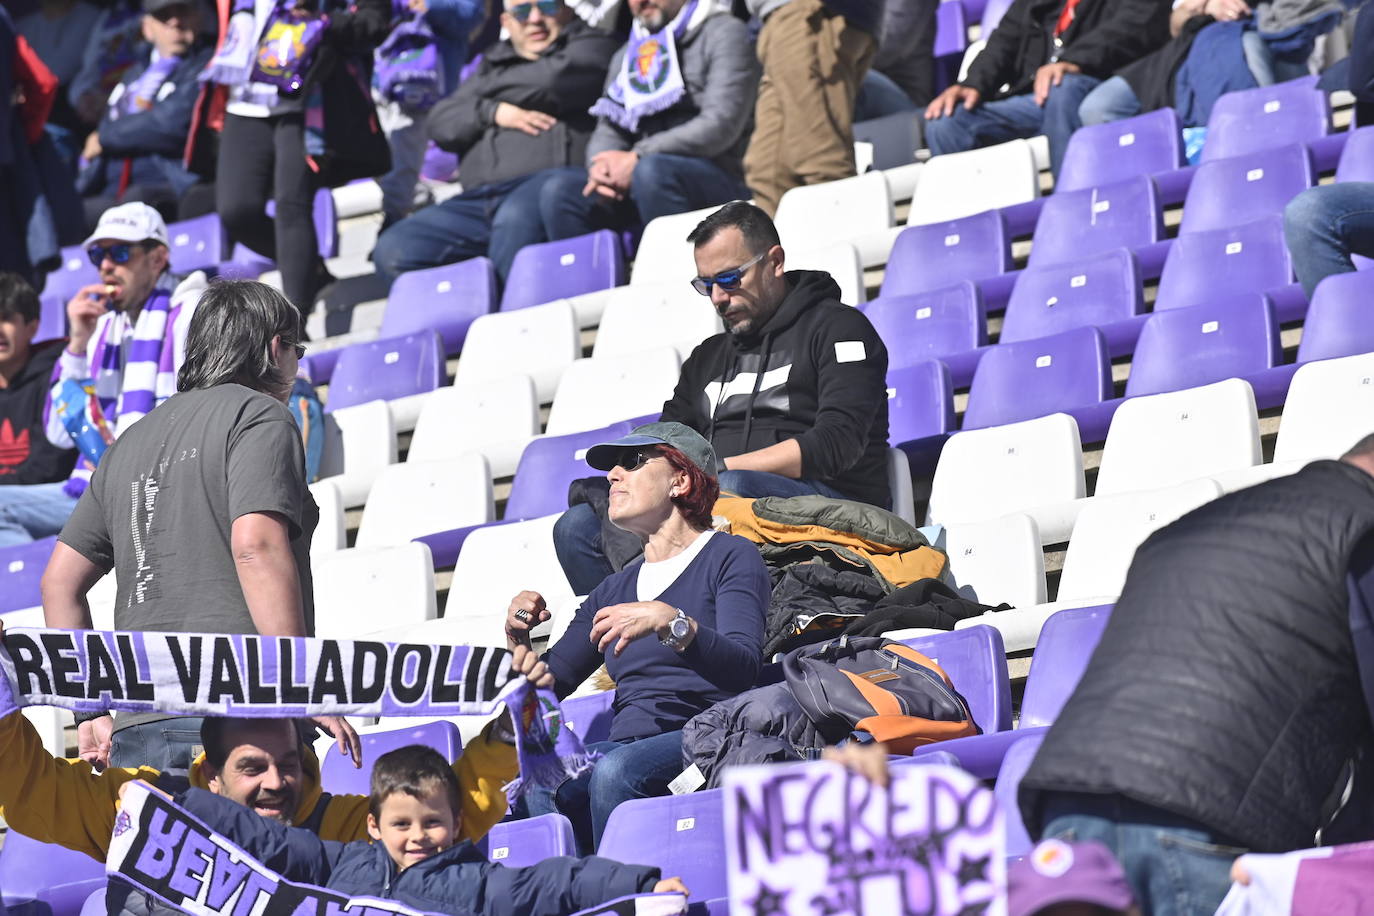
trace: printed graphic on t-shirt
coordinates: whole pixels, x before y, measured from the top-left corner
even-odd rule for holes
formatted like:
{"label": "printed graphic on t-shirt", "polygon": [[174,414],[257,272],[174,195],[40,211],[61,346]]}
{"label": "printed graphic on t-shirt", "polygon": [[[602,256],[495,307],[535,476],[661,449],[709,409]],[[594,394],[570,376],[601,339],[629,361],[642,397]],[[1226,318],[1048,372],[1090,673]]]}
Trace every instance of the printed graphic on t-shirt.
{"label": "printed graphic on t-shirt", "polygon": [[164,535],[157,512],[160,501],[165,501],[170,493],[168,475],[175,465],[184,461],[197,459],[199,450],[194,448],[183,449],[172,457],[164,457],[158,464],[154,473],[146,473],[130,483],[131,508],[130,517],[130,532],[135,570],[132,586],[129,592],[128,606],[139,605],[161,597],[160,580],[158,570],[175,556],[175,552],[165,549],[172,540]]}

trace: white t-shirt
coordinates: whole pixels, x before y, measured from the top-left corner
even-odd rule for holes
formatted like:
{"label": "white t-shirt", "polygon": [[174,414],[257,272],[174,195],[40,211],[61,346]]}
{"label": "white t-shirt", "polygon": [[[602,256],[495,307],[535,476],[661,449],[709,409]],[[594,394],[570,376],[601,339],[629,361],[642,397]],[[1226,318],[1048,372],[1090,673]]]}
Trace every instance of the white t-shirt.
{"label": "white t-shirt", "polygon": [[655,562],[645,561],[641,564],[637,579],[637,597],[639,601],[655,600],[679,577],[708,541],[714,530],[709,529],[700,533],[689,546],[680,553],[666,560]]}

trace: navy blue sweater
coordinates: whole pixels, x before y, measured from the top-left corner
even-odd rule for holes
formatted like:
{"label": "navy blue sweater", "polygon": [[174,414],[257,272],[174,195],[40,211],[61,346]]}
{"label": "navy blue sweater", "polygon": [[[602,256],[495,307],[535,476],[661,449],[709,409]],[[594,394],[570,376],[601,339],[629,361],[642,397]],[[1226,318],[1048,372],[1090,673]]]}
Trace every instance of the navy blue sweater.
{"label": "navy blue sweater", "polygon": [[473,844],[465,841],[399,872],[383,845],[362,841],[343,843],[323,840],[314,832],[269,820],[234,802],[194,787],[176,798],[183,807],[287,880],[320,886],[351,896],[369,896],[390,899],[427,911],[462,916],[563,916],[621,896],[651,892],[661,876],[659,868],[621,864],[604,858],[553,857],[531,867],[511,868],[489,862]]}
{"label": "navy blue sweater", "polygon": [[664,646],[652,635],[632,641],[617,658],[608,646],[604,657],[590,640],[593,618],[600,608],[638,600],[636,588],[641,559],[600,583],[582,604],[561,640],[543,656],[556,680],[556,689],[561,697],[574,690],[604,662],[616,685],[611,739],[618,741],[652,736],[679,729],[697,713],[754,686],[761,664],[765,617],[771,592],[771,581],[756,545],[740,537],[717,532],[658,600],[684,611],[698,623],[697,636],[682,654]]}

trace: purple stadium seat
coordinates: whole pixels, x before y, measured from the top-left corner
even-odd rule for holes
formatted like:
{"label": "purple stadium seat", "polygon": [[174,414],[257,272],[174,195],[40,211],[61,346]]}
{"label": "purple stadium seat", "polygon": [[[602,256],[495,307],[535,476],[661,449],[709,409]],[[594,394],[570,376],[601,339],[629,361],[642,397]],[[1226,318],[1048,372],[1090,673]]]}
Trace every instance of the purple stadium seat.
{"label": "purple stadium seat", "polygon": [[1216,297],[1248,292],[1263,292],[1290,284],[1293,278],[1281,217],[1275,216],[1223,229],[1205,230],[1181,235],[1172,244],[1162,272],[1154,308],[1158,311],[1196,305]]}
{"label": "purple stadium seat", "polygon": [[988,0],[983,10],[980,25],[980,33],[983,39],[987,39],[1007,10],[1011,7],[1013,0]]}
{"label": "purple stadium seat", "polygon": [[1374,298],[1374,270],[1330,275],[1322,280],[1314,291],[1310,307],[1305,320],[1297,354],[1297,363],[1374,352],[1374,322],[1371,318],[1370,305]]}
{"label": "purple stadium seat", "polygon": [[954,687],[966,700],[975,721],[985,733],[1009,730],[1012,725],[1012,713],[1006,655],[1001,635],[995,628],[982,625],[900,641],[935,661],[945,671]]}
{"label": "purple stadium seat", "polygon": [[432,140],[427,143],[425,154],[420,172],[421,176],[434,181],[447,182],[453,181],[457,175],[459,164],[459,155],[440,149]]}
{"label": "purple stadium seat", "polygon": [[1311,156],[1306,147],[1299,144],[1268,148],[1224,159],[1213,159],[1201,164],[1197,169],[1185,203],[1180,233],[1223,228],[1273,215],[1281,215],[1286,204],[1297,194],[1313,185],[1314,173]]}
{"label": "purple stadium seat", "polygon": [[982,348],[986,343],[986,321],[981,293],[972,282],[966,280],[948,287],[913,295],[884,296],[866,304],[864,312],[888,347],[890,368],[897,368],[932,359],[940,359],[948,365],[955,387],[964,387],[970,382]]}
{"label": "purple stadium seat", "polygon": [[484,256],[450,264],[401,274],[392,283],[380,333],[383,337],[394,337],[422,330],[437,329],[442,335],[445,353],[452,356],[460,351],[470,325],[478,317],[494,310],[496,302],[496,278],[492,263]]}
{"label": "purple stadium seat", "polygon": [[697,899],[714,899],[728,895],[724,849],[723,790],[713,789],[690,794],[629,800],[622,803],[612,812],[596,855],[631,864],[658,866],[664,875],[678,875]]}
{"label": "purple stadium seat", "polygon": [[1056,193],[1047,197],[1034,233],[1028,267],[1038,267],[1079,262],[1082,258],[1119,248],[1147,249],[1149,258],[1142,257],[1142,267],[1148,276],[1157,276],[1167,252],[1167,245],[1157,245],[1164,236],[1163,213],[1154,181],[1146,176],[1138,176],[1112,184]]}
{"label": "purple stadium seat", "polygon": [[0,548],[0,613],[36,607],[42,604],[39,587],[41,578],[57,540],[55,536],[27,543]]}
{"label": "purple stadium seat", "polygon": [[212,213],[197,218],[173,223],[166,226],[170,241],[169,256],[173,271],[184,274],[197,270],[215,270],[224,258],[227,241],[219,215]]}
{"label": "purple stadium seat", "polygon": [[[1099,404],[1112,396],[1111,364],[1103,334],[1096,327],[1081,327],[1054,335],[989,347],[980,362],[971,387],[962,425],[962,429],[974,429],[1012,423]],[[1097,441],[1091,435],[1083,434],[1084,441]]]}
{"label": "purple stadium seat", "polygon": [[325,410],[330,411],[375,400],[390,400],[435,390],[445,383],[445,358],[442,342],[437,331],[430,330],[347,346],[340,354],[332,375]]}
{"label": "purple stadium seat", "polygon": [[917,113],[906,111],[855,123],[853,129],[855,141],[870,143],[873,147],[873,167],[877,169],[891,169],[915,162],[915,150],[920,147],[920,132]]}
{"label": "purple stadium seat", "polygon": [[42,292],[57,297],[65,303],[82,287],[99,281],[99,271],[91,262],[83,246],[69,246],[61,249],[61,265],[47,274]]}
{"label": "purple stadium seat", "polygon": [[1335,177],[1338,182],[1351,181],[1374,182],[1374,125],[1351,131],[1340,158]]}
{"label": "purple stadium seat", "polygon": [[[325,187],[316,191],[312,204],[312,219],[317,235],[317,248],[321,258],[332,258],[338,254],[338,240],[337,216],[331,191]],[[269,217],[275,217],[275,200],[268,200],[266,210]]]}
{"label": "purple stadium seat", "polygon": [[33,342],[37,343],[67,337],[66,301],[59,296],[45,293],[40,296],[40,325]]}
{"label": "purple stadium seat", "polygon": [[[1233,377],[1246,377],[1278,365],[1281,361],[1280,337],[1271,302],[1263,294],[1247,293],[1217,298],[1195,307],[1157,311],[1145,322],[1138,341],[1126,386],[1126,397],[1152,394],[1199,386]],[[1267,400],[1256,390],[1257,403]]]}
{"label": "purple stadium seat", "polygon": [[938,360],[929,360],[889,370],[886,379],[889,416],[889,444],[906,452],[912,476],[925,476],[933,473],[945,440],[956,427],[953,399],[953,386],[948,368]]}
{"label": "purple stadium seat", "polygon": [[1019,784],[1034,758],[1043,740],[1043,734],[1031,734],[1020,738],[1008,748],[994,786],[994,794],[1004,814],[1008,857],[1021,857],[1028,853],[1034,844],[1021,817],[1018,799]]}
{"label": "purple stadium seat", "polygon": [[934,44],[935,68],[935,92],[941,91],[956,80],[964,53],[968,46],[968,28],[966,12],[962,2],[944,2],[937,4],[936,29]]}
{"label": "purple stadium seat", "polygon": [[370,790],[371,765],[383,754],[401,747],[417,744],[432,747],[452,763],[462,755],[463,744],[457,725],[447,720],[435,720],[388,731],[366,733],[359,736],[363,750],[364,768],[355,768],[352,761],[332,748],[321,761],[321,780],[323,789],[329,793],[368,795]]}
{"label": "purple stadium seat", "polygon": [[3,848],[0,852],[0,905],[10,913],[37,916],[79,916],[87,897],[106,886],[104,864],[82,853],[53,844],[38,842],[10,828],[6,835]]}
{"label": "purple stadium seat", "polygon": [[564,700],[561,705],[564,721],[568,728],[580,737],[584,744],[608,740],[614,713],[613,706],[615,694],[614,689]]}
{"label": "purple stadium seat", "polygon": [[634,426],[629,422],[621,421],[599,429],[558,436],[546,436],[535,439],[526,446],[517,467],[505,512],[505,519],[532,519],[563,511],[567,508],[568,487],[573,480],[599,474],[586,464],[584,456],[587,449],[599,442],[614,440],[629,433]]}
{"label": "purple stadium seat", "polygon": [[561,814],[551,813],[519,820],[498,823],[487,833],[486,842],[489,860],[508,867],[522,867],[533,866],[550,857],[576,855],[576,846],[571,823]]}
{"label": "purple stadium seat", "polygon": [[881,295],[887,297],[925,292],[945,287],[963,280],[978,281],[1007,273],[1012,267],[1010,240],[1004,218],[994,210],[947,222],[905,228],[896,238],[886,266]]}
{"label": "purple stadium seat", "polygon": [[500,306],[503,312],[546,303],[554,300],[612,288],[625,283],[625,270],[623,250],[615,233],[609,230],[601,230],[590,234],[539,244],[525,246],[517,254],[512,264]]}
{"label": "purple stadium seat", "polygon": [[1141,275],[1136,259],[1129,250],[1118,249],[1055,267],[1027,269],[1019,274],[1004,316],[1000,340],[1003,344],[1055,334],[1078,327],[1095,326],[1102,330],[1111,356],[1124,356],[1133,350],[1144,311]]}
{"label": "purple stadium seat", "polygon": [[1033,728],[1052,724],[1079,682],[1104,630],[1112,609],[1111,605],[1064,609],[1055,613],[1045,621],[1035,648],[1021,708],[1020,728]]}
{"label": "purple stadium seat", "polygon": [[1271,147],[1310,142],[1331,133],[1330,107],[1327,95],[1316,88],[1317,77],[1310,76],[1269,86],[1227,93],[1217,99],[1208,121],[1206,140],[1202,154],[1202,162],[1237,156]]}
{"label": "purple stadium seat", "polygon": [[1132,177],[1167,172],[1181,168],[1185,164],[1179,119],[1172,108],[1164,108],[1144,115],[1105,124],[1085,126],[1074,132],[1068,144],[1060,173],[1055,183],[1055,194],[1113,183]]}

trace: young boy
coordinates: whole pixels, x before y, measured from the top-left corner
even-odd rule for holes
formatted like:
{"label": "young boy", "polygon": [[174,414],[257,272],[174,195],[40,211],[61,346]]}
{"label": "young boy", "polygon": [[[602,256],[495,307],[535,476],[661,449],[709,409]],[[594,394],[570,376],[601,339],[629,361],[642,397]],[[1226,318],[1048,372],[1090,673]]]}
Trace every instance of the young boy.
{"label": "young boy", "polygon": [[374,842],[360,841],[346,844],[321,840],[315,833],[264,818],[236,802],[200,789],[191,789],[175,798],[180,805],[289,880],[319,885],[347,895],[391,898],[419,909],[461,916],[560,916],[625,895],[667,891],[688,893],[677,877],[661,880],[658,868],[622,864],[601,858],[554,857],[529,868],[510,868],[488,862],[476,847],[465,841],[453,845],[459,829],[459,787],[450,765],[432,748],[412,744],[379,757],[372,772],[368,832]]}

